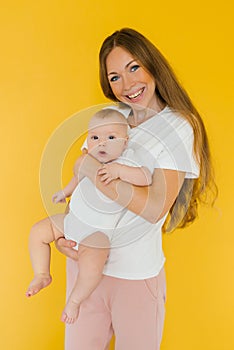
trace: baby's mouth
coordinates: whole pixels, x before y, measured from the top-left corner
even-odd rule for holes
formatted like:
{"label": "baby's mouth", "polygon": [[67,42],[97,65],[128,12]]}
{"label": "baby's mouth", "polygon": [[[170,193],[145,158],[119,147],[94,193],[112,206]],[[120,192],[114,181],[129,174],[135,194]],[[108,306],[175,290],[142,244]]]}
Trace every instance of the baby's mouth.
{"label": "baby's mouth", "polygon": [[127,98],[131,100],[135,99],[140,96],[143,92],[145,88],[143,88],[139,90],[133,94],[129,95],[126,95]]}

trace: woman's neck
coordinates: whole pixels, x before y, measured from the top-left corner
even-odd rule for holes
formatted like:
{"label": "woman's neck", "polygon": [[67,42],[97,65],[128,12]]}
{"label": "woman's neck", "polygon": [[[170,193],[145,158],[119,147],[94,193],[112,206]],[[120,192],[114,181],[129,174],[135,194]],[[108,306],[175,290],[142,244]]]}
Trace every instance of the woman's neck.
{"label": "woman's neck", "polygon": [[166,104],[162,102],[157,98],[155,101],[153,108],[141,108],[138,106],[139,108],[134,108],[132,105],[132,110],[128,118],[129,125],[132,127],[136,127],[137,126],[154,116],[160,112],[165,108]]}

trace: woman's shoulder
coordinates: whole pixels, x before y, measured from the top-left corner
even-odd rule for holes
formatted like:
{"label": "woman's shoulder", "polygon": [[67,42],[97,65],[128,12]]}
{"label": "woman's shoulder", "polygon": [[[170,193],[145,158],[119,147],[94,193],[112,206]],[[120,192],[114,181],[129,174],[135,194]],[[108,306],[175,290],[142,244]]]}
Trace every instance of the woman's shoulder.
{"label": "woman's shoulder", "polygon": [[167,106],[156,116],[155,120],[159,122],[159,118],[160,120],[160,128],[161,130],[167,127],[168,129],[168,127],[175,131],[180,133],[193,134],[193,129],[191,125],[185,117],[180,113],[174,110],[168,106]]}

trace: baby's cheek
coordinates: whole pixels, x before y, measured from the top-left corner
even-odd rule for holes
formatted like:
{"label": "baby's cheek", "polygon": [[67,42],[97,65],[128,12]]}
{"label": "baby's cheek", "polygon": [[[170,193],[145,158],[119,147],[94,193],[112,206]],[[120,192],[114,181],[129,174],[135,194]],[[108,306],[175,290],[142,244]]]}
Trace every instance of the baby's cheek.
{"label": "baby's cheek", "polygon": [[88,152],[92,155],[94,155],[96,153],[97,149],[97,147],[96,146],[91,144],[92,145],[88,145]]}

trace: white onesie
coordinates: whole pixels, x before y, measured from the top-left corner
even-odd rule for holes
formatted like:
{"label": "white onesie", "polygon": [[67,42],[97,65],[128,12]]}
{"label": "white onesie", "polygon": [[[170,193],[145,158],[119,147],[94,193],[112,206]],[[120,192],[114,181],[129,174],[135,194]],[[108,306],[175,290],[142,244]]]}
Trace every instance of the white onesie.
{"label": "white onesie", "polygon": [[[123,225],[117,226],[127,210],[101,193],[87,177],[83,178],[74,191],[71,197],[70,206],[70,211],[66,216],[64,220],[64,230],[65,238],[73,240],[79,244],[83,239],[96,232],[101,232],[107,235],[109,239],[111,248],[125,245],[139,238],[143,234],[136,235],[132,231],[130,235],[126,233],[122,236]],[[154,162],[152,156],[147,152],[138,147],[138,151],[128,147],[123,153],[115,162],[135,167],[146,166],[152,173],[154,168]],[[135,219],[136,215],[130,212],[131,220]],[[126,224],[124,224],[125,230],[126,228]]]}

